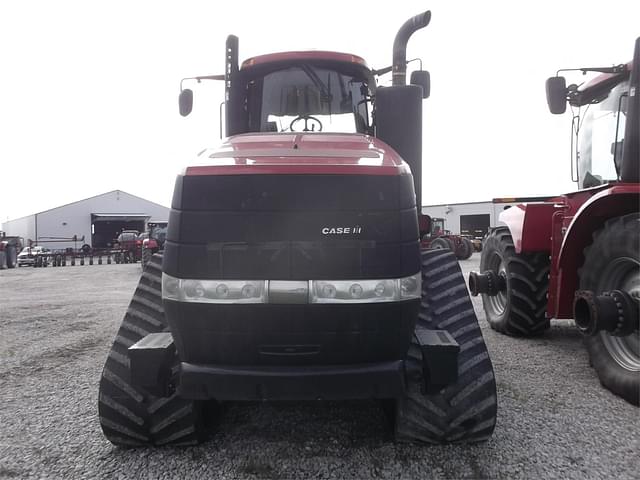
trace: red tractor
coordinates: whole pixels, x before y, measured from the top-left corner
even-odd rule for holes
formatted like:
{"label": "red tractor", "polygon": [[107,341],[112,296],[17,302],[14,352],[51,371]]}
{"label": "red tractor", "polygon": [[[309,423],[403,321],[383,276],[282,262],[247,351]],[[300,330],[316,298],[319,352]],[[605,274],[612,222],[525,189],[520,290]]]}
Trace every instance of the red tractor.
{"label": "red tractor", "polygon": [[445,220],[442,218],[430,218],[430,231],[422,236],[421,247],[427,249],[448,249],[452,251],[458,259],[465,260],[470,258],[474,251],[474,245],[470,239],[452,233],[445,229]]}
{"label": "red tractor", "polygon": [[141,241],[141,265],[143,270],[149,262],[152,256],[157,253],[163,251],[167,233],[168,226],[168,222],[147,222],[147,231],[139,235],[138,240]]}
{"label": "red tractor", "polygon": [[550,319],[575,319],[576,326],[583,333],[590,360],[604,386],[635,405],[639,403],[640,381],[639,303],[640,299],[640,212],[639,155],[640,39],[637,39],[632,62],[612,67],[575,69],[584,72],[600,72],[599,76],[584,85],[566,85],[565,78],[557,76],[547,80],[547,100],[552,114],[564,113],[567,103],[574,109],[573,130],[577,138],[576,177],[580,190],[541,202],[522,204],[502,212],[500,218],[507,226],[493,229],[484,244],[480,266],[482,274],[471,272],[469,286],[473,295],[481,294],[488,322],[497,331],[511,335],[531,336],[540,334],[550,327]]}
{"label": "red tractor", "polygon": [[[421,197],[422,100],[430,94],[427,71],[412,72],[410,85],[406,85],[406,44],[413,33],[430,23],[430,11],[409,19],[396,34],[392,66],[375,71],[356,55],[322,51],[297,51],[257,56],[238,64],[238,37],[227,39],[225,75],[208,77],[225,80],[226,140],[220,148],[203,150],[194,163],[177,176],[164,251],[148,262],[107,359],[100,382],[99,415],[104,435],[116,445],[194,444],[208,433],[205,416],[221,402],[244,400],[262,401],[379,399],[392,419],[397,441],[438,443],[483,441],[493,434],[497,413],[496,385],[492,365],[457,259],[449,250],[421,250],[417,210]],[[180,112],[187,116],[193,105],[193,92],[184,88],[180,95]],[[393,86],[378,88],[376,77],[392,71]]]}

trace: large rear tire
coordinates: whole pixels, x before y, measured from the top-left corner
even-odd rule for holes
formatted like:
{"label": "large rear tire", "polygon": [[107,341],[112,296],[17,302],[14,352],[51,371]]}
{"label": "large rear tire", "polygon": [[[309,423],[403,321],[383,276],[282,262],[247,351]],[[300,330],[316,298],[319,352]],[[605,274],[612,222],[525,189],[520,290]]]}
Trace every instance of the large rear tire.
{"label": "large rear tire", "polygon": [[509,335],[526,337],[539,335],[549,328],[550,323],[546,316],[548,284],[548,277],[550,266],[548,254],[543,252],[530,254],[516,253],[512,237],[507,227],[499,227],[492,230],[484,242],[480,264],[480,272],[490,271],[506,277],[506,290],[494,296],[482,295],[483,305],[488,323],[495,330]]}
{"label": "large rear tire", "polygon": [[440,237],[434,239],[434,240],[430,242],[430,248],[433,249],[447,249],[451,250],[451,244],[447,239]]}
{"label": "large rear tire", "polygon": [[469,239],[462,237],[460,239],[460,243],[457,251],[456,252],[456,256],[461,260],[466,260],[470,258],[474,250],[473,245]]}
{"label": "large rear tire", "polygon": [[17,250],[15,246],[13,245],[9,245],[6,250],[6,264],[7,268],[12,269],[16,267],[17,263]]}
{"label": "large rear tire", "polygon": [[131,374],[127,348],[148,334],[167,330],[161,296],[161,255],[154,255],[143,273],[108,356],[100,380],[98,409],[101,426],[106,437],[114,444],[120,446],[169,445],[193,445],[205,439],[205,427],[202,417],[202,403],[183,399],[174,394],[166,398],[161,398],[150,395],[143,389],[131,383]]}
{"label": "large rear tire", "polygon": [[[609,220],[602,229],[595,233],[593,243],[584,251],[585,261],[580,272],[580,290],[592,290],[596,294],[613,290],[624,290],[636,299],[640,299],[640,214],[635,213]],[[586,336],[585,340],[591,363],[603,385],[614,393],[635,405],[640,405],[640,340],[638,328],[634,332],[624,337],[614,336],[607,332],[601,332],[593,336]]]}
{"label": "large rear tire", "polygon": [[422,303],[416,328],[447,330],[460,345],[458,361],[458,381],[435,394],[426,394],[422,392],[423,381],[421,373],[422,362],[420,349],[414,337],[410,347],[407,360],[407,372],[415,372],[407,377],[407,395],[396,402],[394,433],[397,441],[440,444],[445,443],[469,443],[487,440],[491,436],[495,426],[497,413],[496,384],[491,361],[457,259],[453,253],[440,250],[427,250],[422,253]]}

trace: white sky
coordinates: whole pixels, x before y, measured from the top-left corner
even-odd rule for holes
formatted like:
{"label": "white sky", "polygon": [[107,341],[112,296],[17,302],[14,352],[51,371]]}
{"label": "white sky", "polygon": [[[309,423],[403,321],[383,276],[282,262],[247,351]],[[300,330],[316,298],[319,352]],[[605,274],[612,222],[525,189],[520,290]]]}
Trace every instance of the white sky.
{"label": "white sky", "polygon": [[409,43],[408,58],[420,56],[432,77],[432,97],[424,102],[423,204],[478,201],[500,196],[555,194],[572,189],[569,166],[570,115],[553,116],[547,112],[543,82],[559,68],[613,65],[631,60],[633,43],[639,34],[640,2],[636,0],[578,1],[453,1],[449,0],[376,2],[328,1],[175,1],[54,1],[3,2],[0,11],[0,222],[117,189],[169,206],[176,173],[204,147],[218,145],[218,106],[223,97],[222,83],[210,82],[196,87],[194,113],[183,119],[176,108],[181,77],[223,73],[225,37],[232,32],[240,37],[240,59],[268,52],[312,48],[342,51],[363,56],[374,69],[390,65],[394,35],[406,18],[431,8],[432,24],[415,34]]}

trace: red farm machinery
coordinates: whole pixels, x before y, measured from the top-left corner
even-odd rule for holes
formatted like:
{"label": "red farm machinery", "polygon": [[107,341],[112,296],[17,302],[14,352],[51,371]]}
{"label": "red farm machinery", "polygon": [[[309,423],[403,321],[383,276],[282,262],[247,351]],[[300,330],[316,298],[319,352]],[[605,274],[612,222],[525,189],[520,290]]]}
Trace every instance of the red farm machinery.
{"label": "red farm machinery", "polygon": [[425,224],[430,225],[430,228],[424,230],[428,232],[422,236],[421,247],[427,249],[448,249],[452,251],[458,259],[463,260],[469,259],[475,250],[474,243],[468,238],[454,234],[445,228],[445,220],[442,218],[432,218],[428,219],[424,217],[421,218]]}
{"label": "red farm machinery", "polygon": [[547,99],[551,113],[564,114],[568,102],[574,112],[572,139],[577,138],[575,158],[572,151],[572,169],[580,190],[540,202],[522,204],[504,211],[499,218],[507,225],[493,229],[483,246],[480,268],[482,273],[471,273],[468,284],[473,295],[481,294],[488,322],[497,331],[514,336],[531,336],[540,334],[550,327],[550,319],[575,319],[576,326],[583,333],[591,363],[604,386],[633,404],[639,404],[640,376],[639,304],[640,300],[640,212],[639,155],[640,39],[637,39],[632,62],[612,67],[575,69],[584,72],[599,72],[599,76],[582,86],[566,85],[565,77],[557,76],[546,80]]}
{"label": "red farm machinery", "polygon": [[[104,366],[100,383],[99,414],[104,435],[116,445],[190,444],[202,440],[209,430],[204,419],[224,401],[246,401],[378,399],[390,417],[397,441],[434,443],[479,442],[492,436],[497,414],[496,388],[492,365],[457,259],[449,250],[421,250],[417,205],[421,205],[422,100],[429,96],[429,74],[416,70],[406,85],[406,44],[413,33],[430,23],[430,11],[410,18],[398,31],[393,45],[393,66],[374,71],[358,55],[321,51],[297,51],[257,56],[238,64],[238,37],[227,37],[224,74],[194,78],[225,81],[226,140],[219,149],[206,149],[176,180],[164,251],[149,260]],[[193,90],[180,89],[180,114],[189,115],[193,104]],[[377,76],[392,72],[393,86],[377,87]]]}

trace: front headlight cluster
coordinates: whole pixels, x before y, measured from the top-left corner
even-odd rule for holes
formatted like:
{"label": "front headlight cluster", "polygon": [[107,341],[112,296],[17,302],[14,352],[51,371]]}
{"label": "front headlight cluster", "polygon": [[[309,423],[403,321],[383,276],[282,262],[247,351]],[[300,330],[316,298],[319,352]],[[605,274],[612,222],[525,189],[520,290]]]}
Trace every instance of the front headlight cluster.
{"label": "front headlight cluster", "polygon": [[[300,281],[291,281],[292,289],[300,298],[284,303],[366,303],[391,302],[421,298],[421,273],[407,277],[392,279],[358,280],[308,280],[308,289],[300,288]],[[211,280],[179,279],[163,273],[162,278],[162,298],[171,300],[194,303],[269,303],[270,280]],[[286,288],[288,281],[274,281],[273,297],[277,297],[276,293]]]}
{"label": "front headlight cluster", "polygon": [[364,280],[311,281],[310,296],[310,303],[362,303],[391,302],[421,297],[421,275],[419,273],[412,276],[398,279]]}
{"label": "front headlight cluster", "polygon": [[267,282],[263,280],[258,281],[216,280],[206,280],[178,279],[163,273],[162,278],[162,298],[184,302],[203,303],[266,303],[267,297]]}

